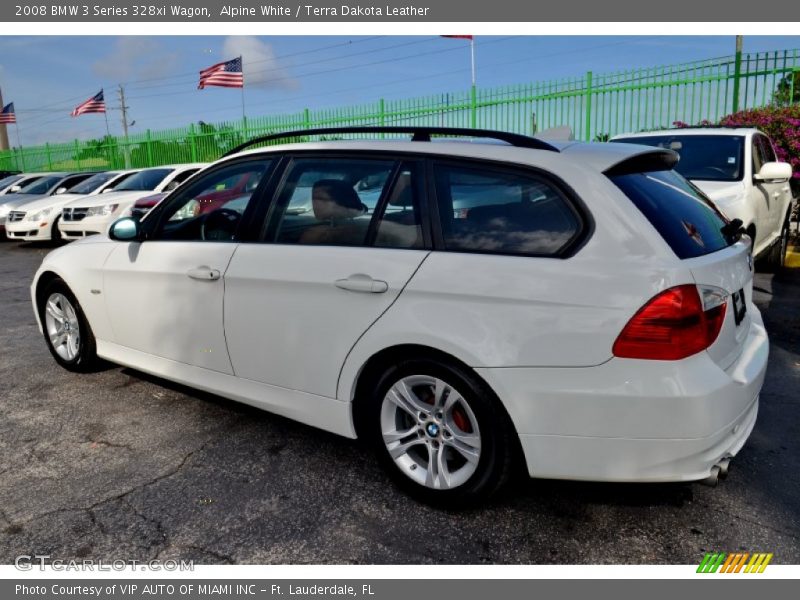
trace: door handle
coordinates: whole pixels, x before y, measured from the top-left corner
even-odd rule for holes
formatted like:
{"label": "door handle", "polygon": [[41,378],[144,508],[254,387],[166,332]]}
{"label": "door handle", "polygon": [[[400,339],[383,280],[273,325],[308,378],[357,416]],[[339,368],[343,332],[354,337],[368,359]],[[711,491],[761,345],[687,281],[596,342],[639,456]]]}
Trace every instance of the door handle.
{"label": "door handle", "polygon": [[388,283],[384,281],[374,279],[370,276],[365,274],[354,274],[344,279],[335,280],[335,286],[341,289],[357,292],[368,293],[385,293],[388,289]]}
{"label": "door handle", "polygon": [[190,278],[205,281],[215,281],[220,279],[221,275],[220,271],[216,269],[212,269],[207,266],[200,266],[187,271],[187,274]]}

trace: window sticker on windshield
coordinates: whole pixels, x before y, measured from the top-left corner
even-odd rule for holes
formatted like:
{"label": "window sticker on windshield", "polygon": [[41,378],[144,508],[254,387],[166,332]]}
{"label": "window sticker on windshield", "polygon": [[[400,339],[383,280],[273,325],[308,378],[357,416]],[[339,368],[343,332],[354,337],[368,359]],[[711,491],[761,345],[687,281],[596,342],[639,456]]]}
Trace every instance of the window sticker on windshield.
{"label": "window sticker on windshield", "polygon": [[729,165],[730,164],[735,164],[736,160],[736,158],[734,157],[728,157],[727,161]]}

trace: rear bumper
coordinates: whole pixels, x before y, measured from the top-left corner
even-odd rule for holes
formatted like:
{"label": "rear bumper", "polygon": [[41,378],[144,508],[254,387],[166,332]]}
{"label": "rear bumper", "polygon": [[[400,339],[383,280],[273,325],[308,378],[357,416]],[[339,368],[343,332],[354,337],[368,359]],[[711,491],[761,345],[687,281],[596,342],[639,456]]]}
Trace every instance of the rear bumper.
{"label": "rear bumper", "polygon": [[753,319],[746,343],[739,358],[726,370],[721,369],[706,352],[675,362],[613,359],[599,366],[585,368],[477,369],[505,404],[519,435],[530,475],[535,477],[603,481],[692,481],[709,477],[713,466],[723,458],[734,456],[745,443],[754,426],[758,410],[758,398],[765,376],[768,354],[768,339],[759,312],[751,305]]}

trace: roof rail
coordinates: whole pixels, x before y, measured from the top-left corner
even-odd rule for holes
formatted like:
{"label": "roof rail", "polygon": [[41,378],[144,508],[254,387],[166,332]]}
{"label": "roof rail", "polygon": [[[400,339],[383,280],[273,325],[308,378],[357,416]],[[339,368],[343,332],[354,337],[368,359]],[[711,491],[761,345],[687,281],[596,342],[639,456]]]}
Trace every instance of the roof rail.
{"label": "roof rail", "polygon": [[313,135],[381,133],[396,134],[412,134],[411,141],[422,142],[430,142],[432,135],[452,136],[494,139],[506,142],[513,146],[526,148],[559,152],[557,148],[546,142],[536,138],[524,135],[507,132],[481,129],[417,126],[353,126],[349,127],[317,128],[298,130],[257,136],[225,153],[223,157],[237,153],[247,148],[263,142],[288,138],[308,136]]}

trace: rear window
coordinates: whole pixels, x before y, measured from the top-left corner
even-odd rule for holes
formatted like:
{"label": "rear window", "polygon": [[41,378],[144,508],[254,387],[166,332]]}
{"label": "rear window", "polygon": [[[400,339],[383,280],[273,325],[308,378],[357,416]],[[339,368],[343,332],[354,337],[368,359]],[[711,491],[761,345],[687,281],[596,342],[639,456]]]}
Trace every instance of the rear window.
{"label": "rear window", "polygon": [[722,229],[728,222],[698,189],[674,171],[653,171],[637,173],[617,175],[609,177],[647,218],[668,244],[679,258],[684,259],[710,254],[733,244],[739,238],[734,234],[725,234]]}
{"label": "rear window", "polygon": [[744,137],[740,135],[696,135],[666,134],[654,136],[641,136],[614,139],[613,142],[647,145],[676,151],[680,156],[680,161],[675,167],[676,171],[688,179],[712,181],[742,181],[744,170]]}

